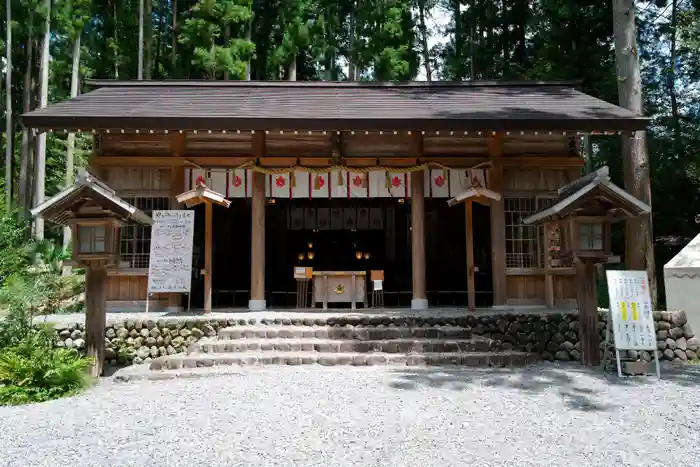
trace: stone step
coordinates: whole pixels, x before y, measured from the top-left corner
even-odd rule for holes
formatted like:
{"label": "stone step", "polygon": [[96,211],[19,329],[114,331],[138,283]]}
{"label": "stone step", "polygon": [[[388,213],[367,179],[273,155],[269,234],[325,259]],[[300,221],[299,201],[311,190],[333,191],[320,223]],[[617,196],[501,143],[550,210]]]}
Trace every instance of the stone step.
{"label": "stone step", "polygon": [[398,339],[376,340],[344,340],[309,338],[294,339],[290,338],[278,338],[274,339],[254,338],[221,340],[217,339],[203,339],[191,345],[188,349],[189,353],[230,353],[252,351],[280,351],[284,352],[297,351],[328,353],[359,353],[380,352],[393,354],[406,353],[483,352],[495,351],[500,350],[500,342],[481,337],[474,337],[470,339],[449,340],[445,339]]}
{"label": "stone step", "polygon": [[279,352],[248,352],[238,353],[174,355],[159,357],[150,363],[150,370],[171,370],[183,368],[195,368],[231,365],[246,366],[273,365],[298,365],[317,364],[326,366],[343,365],[365,366],[374,365],[400,365],[411,366],[434,365],[458,365],[476,367],[488,367],[521,366],[534,363],[540,359],[539,355],[525,352],[506,351],[502,352],[459,352],[420,354],[362,353]]}
{"label": "stone step", "polygon": [[350,326],[286,326],[268,325],[266,326],[252,326],[228,327],[220,330],[218,335],[221,340],[260,338],[272,339],[277,338],[308,338],[358,340],[381,340],[407,338],[430,339],[470,339],[472,335],[471,329],[467,327],[446,326],[432,327],[404,327],[386,326],[366,327],[360,326],[356,327]]}

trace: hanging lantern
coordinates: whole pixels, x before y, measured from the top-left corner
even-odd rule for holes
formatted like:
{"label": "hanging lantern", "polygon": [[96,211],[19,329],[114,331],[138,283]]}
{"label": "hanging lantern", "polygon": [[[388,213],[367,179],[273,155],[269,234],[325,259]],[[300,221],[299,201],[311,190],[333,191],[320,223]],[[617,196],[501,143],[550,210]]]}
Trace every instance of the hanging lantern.
{"label": "hanging lantern", "polygon": [[369,260],[370,258],[370,254],[369,252],[365,252],[364,254],[364,258],[365,260]]}
{"label": "hanging lantern", "polygon": [[307,244],[308,248],[309,249],[313,249],[314,245],[314,244],[310,242]]}
{"label": "hanging lantern", "polygon": [[357,260],[361,260],[363,255],[361,251],[357,251],[355,254]]}
{"label": "hanging lantern", "polygon": [[309,251],[308,253],[307,251],[307,256],[309,260],[313,260],[314,258],[314,253],[313,251]]}
{"label": "hanging lantern", "polygon": [[303,253],[299,253],[297,256],[297,257],[299,261],[303,261],[304,259],[304,255]]}

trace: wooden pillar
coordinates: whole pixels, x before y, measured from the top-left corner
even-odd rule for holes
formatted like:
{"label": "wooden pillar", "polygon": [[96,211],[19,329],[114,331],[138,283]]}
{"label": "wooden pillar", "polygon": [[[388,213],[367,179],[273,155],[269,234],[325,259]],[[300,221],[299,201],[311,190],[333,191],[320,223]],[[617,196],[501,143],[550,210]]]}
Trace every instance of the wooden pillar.
{"label": "wooden pillar", "polygon": [[[492,264],[493,300],[494,307],[507,304],[506,281],[506,251],[505,222],[504,199],[498,201],[492,201],[490,214],[491,234]],[[499,135],[494,135],[489,138],[489,153],[493,167],[489,171],[489,188],[498,193],[503,193],[504,179],[502,159],[502,141]]]}
{"label": "wooden pillar", "polygon": [[253,172],[252,181],[252,198],[251,247],[251,291],[249,303],[249,309],[257,311],[266,309],[265,290],[265,206],[266,202],[265,195],[265,174],[258,172]]}
{"label": "wooden pillar", "polygon": [[425,244],[425,196],[424,192],[425,176],[423,171],[411,172],[411,217],[412,239],[412,285],[413,293],[412,297],[411,308],[422,310],[428,308],[428,302],[426,292],[426,267]]}
{"label": "wooden pillar", "polygon": [[586,366],[593,367],[600,365],[600,338],[598,328],[598,316],[596,286],[596,268],[594,263],[590,262],[582,262],[576,261],[576,280],[579,321],[579,339],[581,343],[581,363]]}
{"label": "wooden pillar", "polygon": [[554,295],[553,278],[551,268],[551,261],[550,241],[553,225],[549,222],[545,222],[544,227],[544,239],[543,243],[544,253],[543,257],[544,263],[545,281],[544,285],[545,289],[545,303],[548,308],[554,308]]}
{"label": "wooden pillar", "polygon": [[213,269],[212,253],[213,247],[213,206],[211,202],[205,202],[205,227],[204,278],[204,312],[209,314],[212,310],[212,291]]}
{"label": "wooden pillar", "polygon": [[465,202],[465,221],[466,243],[467,271],[468,306],[469,311],[475,311],[475,270],[473,232],[473,203],[470,199]]}
{"label": "wooden pillar", "polygon": [[106,325],[105,302],[105,288],[107,276],[107,271],[103,268],[91,268],[86,269],[86,314],[85,331],[86,353],[88,357],[93,359],[94,363],[90,369],[90,375],[94,377],[99,377],[102,373],[104,363],[105,347],[105,329]]}

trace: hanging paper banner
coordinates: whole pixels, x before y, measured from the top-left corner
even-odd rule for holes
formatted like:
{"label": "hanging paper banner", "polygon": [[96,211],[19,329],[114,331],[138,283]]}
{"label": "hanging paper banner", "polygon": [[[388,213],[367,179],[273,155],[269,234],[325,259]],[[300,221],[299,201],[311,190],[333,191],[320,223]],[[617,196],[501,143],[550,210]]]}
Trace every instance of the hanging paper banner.
{"label": "hanging paper banner", "polygon": [[309,198],[310,194],[309,173],[301,171],[296,171],[292,180],[291,181],[292,198]]}
{"label": "hanging paper banner", "polygon": [[443,169],[432,169],[429,171],[430,175],[430,184],[425,186],[428,188],[426,193],[433,198],[448,198],[450,194],[450,181],[449,170]]}
{"label": "hanging paper banner", "polygon": [[228,197],[233,198],[249,198],[252,193],[251,175],[252,175],[251,171],[245,169],[229,170]]}
{"label": "hanging paper banner", "polygon": [[349,198],[367,198],[369,191],[369,178],[367,173],[354,172],[350,172],[348,177],[349,179]]}
{"label": "hanging paper banner", "polygon": [[331,198],[348,198],[349,190],[348,181],[348,172],[344,170],[336,170],[331,173],[332,184],[331,193]]}
{"label": "hanging paper banner", "polygon": [[270,193],[272,198],[290,198],[291,192],[290,173],[279,173],[271,176]]}
{"label": "hanging paper banner", "polygon": [[308,174],[311,182],[311,198],[329,198],[330,173],[321,173],[319,174]]}

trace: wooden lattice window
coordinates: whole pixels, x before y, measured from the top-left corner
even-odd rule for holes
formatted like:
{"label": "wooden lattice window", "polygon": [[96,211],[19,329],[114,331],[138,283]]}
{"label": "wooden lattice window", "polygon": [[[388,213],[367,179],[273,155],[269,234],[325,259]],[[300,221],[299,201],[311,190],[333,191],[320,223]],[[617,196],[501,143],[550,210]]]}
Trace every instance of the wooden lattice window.
{"label": "wooden lattice window", "polygon": [[517,198],[504,198],[506,237],[506,265],[508,269],[523,269],[544,268],[547,248],[551,251],[559,251],[561,244],[561,232],[559,228],[552,229],[552,233],[548,242],[545,239],[545,230],[543,225],[524,225],[521,221],[531,215],[552,205],[554,199],[550,197],[535,197],[529,198],[519,197]]}
{"label": "wooden lattice window", "polygon": [[[130,223],[123,226],[121,230],[121,246],[120,253],[121,261],[128,262],[128,267],[140,269],[149,267],[150,244],[151,238],[151,227],[134,223]],[[170,208],[170,197],[132,197],[123,199],[150,216],[154,210],[166,210]]]}

